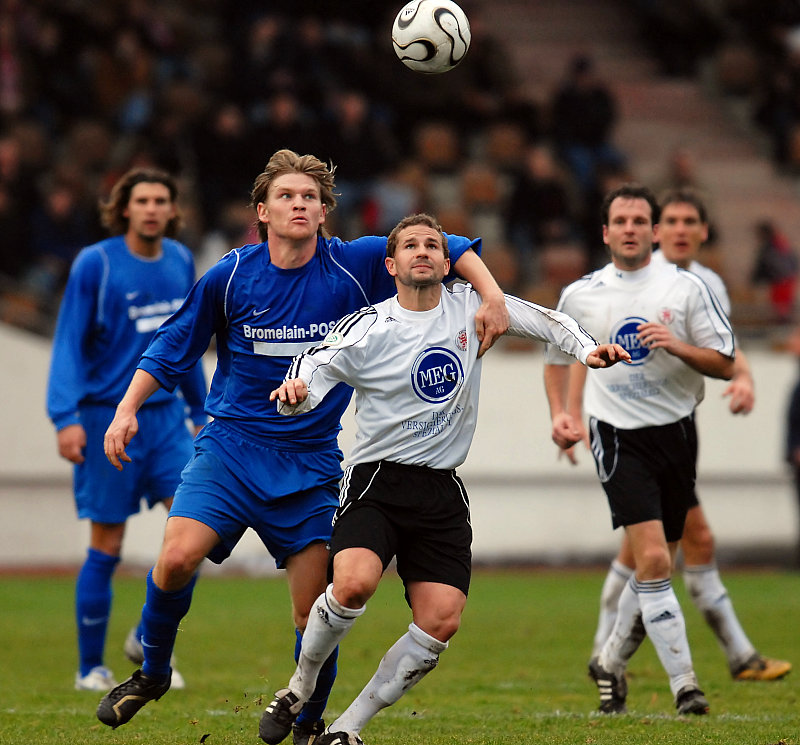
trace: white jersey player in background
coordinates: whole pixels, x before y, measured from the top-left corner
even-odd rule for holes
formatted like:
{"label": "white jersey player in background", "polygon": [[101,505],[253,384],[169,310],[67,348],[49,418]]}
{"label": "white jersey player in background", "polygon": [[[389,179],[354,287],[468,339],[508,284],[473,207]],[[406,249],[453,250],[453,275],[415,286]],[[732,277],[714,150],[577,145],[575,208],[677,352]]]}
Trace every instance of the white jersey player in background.
{"label": "white jersey player in background", "polygon": [[[414,618],[408,630],[384,656],[373,679],[314,745],[357,745],[361,729],[381,709],[394,703],[434,667],[458,628],[467,596],[471,570],[471,532],[467,494],[454,469],[465,461],[476,426],[481,365],[473,319],[481,300],[468,284],[445,290],[440,283],[449,266],[447,243],[436,220],[427,215],[414,215],[401,221],[388,238],[386,266],[397,284],[398,296],[344,317],[321,344],[296,357],[282,386],[271,394],[284,414],[299,414],[315,407],[333,387],[343,381],[355,388],[357,436],[343,479],[331,542],[332,582],[318,598],[304,635],[298,666],[287,687],[280,690],[262,718],[262,730],[272,736],[288,730],[314,688],[319,667],[360,616],[394,555]],[[619,344],[598,345],[574,320],[561,313],[506,295],[510,334],[549,342],[590,367],[605,367],[631,357]]]}
{"label": "white jersey player in background", "polygon": [[[734,337],[727,318],[714,295],[700,278],[667,262],[651,262],[653,241],[657,239],[659,207],[650,190],[630,183],[608,194],[603,207],[603,237],[610,250],[612,262],[566,287],[558,305],[597,338],[621,343],[632,355],[631,365],[587,375],[585,409],[590,419],[591,444],[601,482],[610,504],[613,527],[624,526],[635,562],[635,571],[623,588],[613,629],[589,670],[600,691],[600,710],[609,713],[626,711],[625,667],[647,632],[668,675],[679,713],[706,714],[709,708],[694,673],[682,611],[670,583],[674,557],[694,495],[697,442],[693,411],[704,395],[704,375],[731,379],[734,367]],[[554,442],[565,450],[581,440],[581,418],[569,410],[567,398],[571,360],[551,345],[546,352],[545,383],[552,416]]]}
{"label": "white jersey player in background", "polygon": [[[695,496],[694,504],[688,510],[680,545],[683,556],[683,577],[689,596],[716,636],[726,656],[732,678],[742,681],[762,681],[779,679],[789,673],[792,667],[789,662],[765,657],[757,651],[739,622],[716,565],[714,538],[701,505]],[[688,189],[669,190],[660,197],[659,250],[653,253],[652,263],[672,263],[701,277],[713,292],[726,314],[730,315],[731,305],[725,284],[718,274],[697,260],[700,249],[708,238],[709,225],[706,207],[696,192]],[[616,619],[619,596],[634,572],[634,558],[627,536],[623,536],[621,547],[610,567],[602,589],[598,622],[593,644],[592,659],[596,658],[609,635]],[[729,409],[734,414],[748,414],[754,406],[754,383],[745,354],[737,347],[733,377],[722,395],[729,397]],[[581,404],[584,371],[573,368],[569,409],[578,422],[582,421]],[[589,440],[584,430],[581,439]],[[568,455],[575,462],[574,454],[570,451]]]}

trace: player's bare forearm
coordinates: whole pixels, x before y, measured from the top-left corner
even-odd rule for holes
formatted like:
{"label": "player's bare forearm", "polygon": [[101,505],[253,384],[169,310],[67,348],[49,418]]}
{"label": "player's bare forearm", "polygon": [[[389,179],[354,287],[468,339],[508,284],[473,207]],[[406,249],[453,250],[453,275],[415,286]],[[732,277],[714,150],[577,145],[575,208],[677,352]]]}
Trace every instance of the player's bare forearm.
{"label": "player's bare forearm", "polygon": [[544,369],[544,380],[545,390],[550,410],[551,420],[566,411],[566,406],[570,369],[568,365],[550,364],[545,364]]}
{"label": "player's bare forearm", "polygon": [[698,372],[709,377],[731,380],[734,372],[734,359],[725,355],[714,349],[695,346],[676,338],[666,326],[651,321],[637,326],[638,337],[642,345],[650,349],[662,349],[678,358]]}
{"label": "player's bare forearm", "polygon": [[115,415],[104,436],[104,452],[110,463],[119,470],[123,469],[122,462],[130,463],[131,459],[124,450],[138,431],[138,422],[136,414],[141,406],[160,386],[159,382],[149,373],[137,368],[125,394],[117,407]]}
{"label": "player's bare forearm", "polygon": [[123,462],[130,463],[131,459],[126,452],[126,447],[138,432],[138,421],[136,415],[127,410],[118,410],[104,436],[104,452],[110,463],[118,470],[123,470]]}

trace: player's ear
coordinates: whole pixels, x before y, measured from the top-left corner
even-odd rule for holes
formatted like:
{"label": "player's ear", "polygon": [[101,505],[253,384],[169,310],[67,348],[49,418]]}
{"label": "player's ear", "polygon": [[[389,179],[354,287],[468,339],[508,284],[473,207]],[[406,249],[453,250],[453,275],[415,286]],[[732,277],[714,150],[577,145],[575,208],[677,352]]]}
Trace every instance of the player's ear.
{"label": "player's ear", "polygon": [[395,265],[395,259],[392,257],[385,257],[385,265],[388,272],[392,277],[397,276],[397,273]]}
{"label": "player's ear", "polygon": [[266,203],[260,201],[256,206],[257,216],[259,221],[266,224],[269,223],[269,215]]}
{"label": "player's ear", "polygon": [[320,219],[320,224],[324,224],[326,219],[327,213],[327,205],[324,203],[322,203],[322,207]]}

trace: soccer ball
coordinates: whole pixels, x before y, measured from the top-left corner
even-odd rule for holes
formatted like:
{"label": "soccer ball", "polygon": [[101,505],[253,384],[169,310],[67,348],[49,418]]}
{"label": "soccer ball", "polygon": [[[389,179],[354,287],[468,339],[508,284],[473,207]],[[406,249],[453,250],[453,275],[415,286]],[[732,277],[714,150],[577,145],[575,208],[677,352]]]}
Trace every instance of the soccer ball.
{"label": "soccer ball", "polygon": [[413,0],[405,5],[396,16],[392,30],[392,41],[394,50],[399,59],[410,69],[427,74],[436,74],[446,72],[460,63],[467,53],[471,39],[469,23],[464,11],[453,0]]}

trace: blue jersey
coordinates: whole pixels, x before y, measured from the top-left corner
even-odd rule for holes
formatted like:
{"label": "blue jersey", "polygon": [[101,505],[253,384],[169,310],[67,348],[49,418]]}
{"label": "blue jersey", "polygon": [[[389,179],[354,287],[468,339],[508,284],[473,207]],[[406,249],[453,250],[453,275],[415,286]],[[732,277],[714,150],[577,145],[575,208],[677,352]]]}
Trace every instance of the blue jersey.
{"label": "blue jersey", "polygon": [[[171,389],[204,352],[215,334],[218,361],[205,408],[210,417],[224,422],[243,437],[287,448],[303,450],[335,446],[341,418],[353,390],[344,384],[337,385],[314,411],[303,417],[287,418],[278,415],[276,404],[269,401],[270,392],[280,385],[293,357],[309,346],[321,341],[339,318],[360,308],[388,298],[396,293],[395,282],[385,268],[386,237],[368,236],[350,242],[319,237],[316,251],[309,263],[294,269],[282,269],[271,264],[268,243],[248,245],[229,252],[199,280],[180,309],[160,328],[138,366],[153,375],[164,388]],[[479,252],[480,242],[448,235],[452,265],[472,246]]]}
{"label": "blue jersey", "polygon": [[[162,255],[154,260],[138,256],[128,249],[123,236],[115,236],[83,249],[73,263],[61,305],[54,339],[47,395],[48,414],[58,429],[80,422],[79,408],[87,404],[116,406],[126,391],[140,358],[160,324],[179,308],[194,282],[194,263],[190,251],[181,243],[168,239],[162,240]],[[179,383],[193,422],[204,425],[206,418],[203,410],[206,386],[201,364],[197,363],[188,367]],[[148,405],[171,400],[176,394],[161,390],[148,400]]]}

